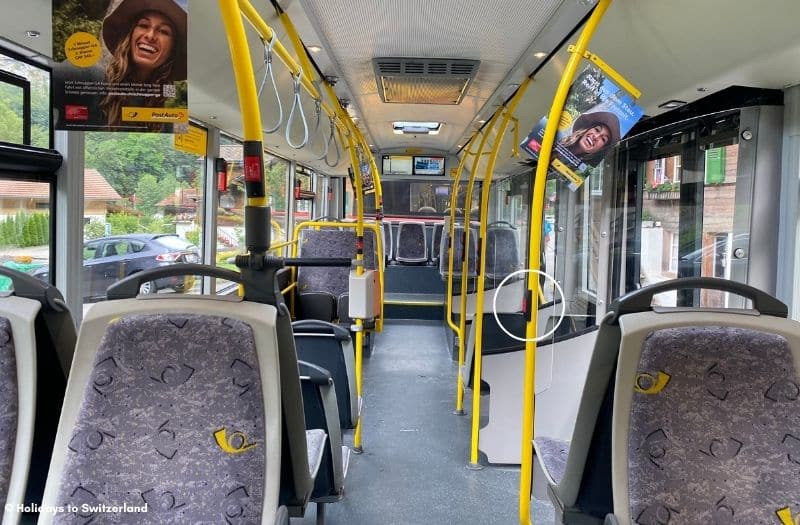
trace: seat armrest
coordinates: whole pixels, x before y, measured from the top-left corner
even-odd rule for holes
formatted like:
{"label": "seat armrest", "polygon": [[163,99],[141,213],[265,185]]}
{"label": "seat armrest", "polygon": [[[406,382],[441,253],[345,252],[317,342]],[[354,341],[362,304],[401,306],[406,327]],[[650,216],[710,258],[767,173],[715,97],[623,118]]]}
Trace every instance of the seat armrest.
{"label": "seat armrest", "polygon": [[305,319],[296,321],[291,324],[295,335],[306,334],[316,334],[331,335],[340,341],[350,341],[350,336],[348,330],[338,325],[329,322],[313,319]]}
{"label": "seat armrest", "polygon": [[316,385],[327,385],[333,382],[328,370],[308,362],[300,360],[298,360],[298,367],[301,380],[306,378]]}

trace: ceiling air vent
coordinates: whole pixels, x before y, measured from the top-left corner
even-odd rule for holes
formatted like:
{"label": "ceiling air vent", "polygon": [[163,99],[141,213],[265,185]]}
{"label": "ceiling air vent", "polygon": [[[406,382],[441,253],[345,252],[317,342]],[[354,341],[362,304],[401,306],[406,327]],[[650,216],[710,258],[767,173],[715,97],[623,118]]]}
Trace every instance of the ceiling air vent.
{"label": "ceiling air vent", "polygon": [[474,60],[452,59],[390,58],[374,58],[373,63],[379,93],[383,101],[390,103],[455,105],[460,103],[476,73],[480,62]]}

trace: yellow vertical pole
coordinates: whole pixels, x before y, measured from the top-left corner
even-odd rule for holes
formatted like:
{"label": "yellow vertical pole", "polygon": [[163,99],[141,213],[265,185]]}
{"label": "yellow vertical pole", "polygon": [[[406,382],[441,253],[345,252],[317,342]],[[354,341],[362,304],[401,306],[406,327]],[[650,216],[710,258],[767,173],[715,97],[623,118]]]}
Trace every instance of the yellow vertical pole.
{"label": "yellow vertical pole", "polygon": [[[574,78],[580,61],[599,23],[612,0],[599,0],[585,26],[565,67],[550,110],[537,165],[531,204],[531,223],[529,231],[529,247],[528,258],[531,269],[540,269],[540,253],[546,179],[558,125],[571,84]],[[526,325],[526,348],[524,378],[521,451],[522,455],[519,498],[519,522],[523,525],[530,525],[530,502],[531,494],[534,424],[535,359],[537,326],[538,292],[539,278],[531,272],[527,278],[527,288],[531,303],[528,307],[530,317]]]}
{"label": "yellow vertical pole", "polygon": [[479,231],[480,247],[478,258],[478,272],[476,286],[476,299],[475,316],[473,320],[475,337],[474,343],[473,390],[472,424],[471,437],[471,464],[476,467],[478,463],[479,429],[480,417],[480,385],[482,369],[482,342],[484,299],[485,294],[484,289],[486,265],[486,235],[490,192],[495,164],[509,123],[520,101],[533,79],[527,77],[509,103],[499,126],[487,164],[482,186],[480,205],[481,210]]}
{"label": "yellow vertical pole", "polygon": [[[459,329],[462,336],[459,340],[459,376],[465,360],[467,302],[467,292],[469,261],[469,250],[471,234],[470,222],[471,208],[471,200],[480,161],[489,137],[506,106],[501,106],[493,115],[486,125],[477,151],[476,151],[466,189],[464,212],[464,241],[462,263],[460,309]],[[471,439],[470,460],[468,467],[476,469],[481,468],[477,460],[477,439]],[[480,384],[473,384],[473,410],[476,402],[480,402]],[[474,412],[473,414],[473,426],[474,424]]]}
{"label": "yellow vertical pole", "polygon": [[455,332],[459,346],[459,368],[457,372],[457,386],[455,415],[464,415],[463,404],[464,387],[460,367],[464,359],[463,334],[460,329],[460,325],[456,325],[452,319],[454,248],[454,229],[460,179],[469,156],[474,155],[471,151],[471,147],[479,134],[474,134],[465,146],[463,155],[457,168],[451,188],[450,216],[448,242],[448,268],[446,306],[446,320],[451,329]]}
{"label": "yellow vertical pole", "polygon": [[[347,138],[349,152],[355,181],[354,195],[356,202],[356,211],[357,215],[356,228],[357,247],[356,258],[356,275],[362,275],[364,271],[363,264],[363,197],[362,184],[359,161],[354,140],[351,133]],[[357,396],[359,407],[361,406],[363,397],[363,340],[364,320],[355,318],[356,327],[355,331],[356,335],[355,347],[356,383]],[[354,452],[358,454],[363,453],[362,440],[362,418],[359,414],[354,435]]]}
{"label": "yellow vertical pole", "polygon": [[240,110],[242,117],[244,139],[246,143],[251,143],[253,152],[257,148],[262,159],[260,163],[262,167],[261,182],[261,191],[247,191],[247,204],[251,206],[266,206],[267,200],[264,190],[263,169],[263,150],[261,146],[261,122],[255,78],[242,18],[237,0],[219,0],[220,10],[228,41],[239,100]]}

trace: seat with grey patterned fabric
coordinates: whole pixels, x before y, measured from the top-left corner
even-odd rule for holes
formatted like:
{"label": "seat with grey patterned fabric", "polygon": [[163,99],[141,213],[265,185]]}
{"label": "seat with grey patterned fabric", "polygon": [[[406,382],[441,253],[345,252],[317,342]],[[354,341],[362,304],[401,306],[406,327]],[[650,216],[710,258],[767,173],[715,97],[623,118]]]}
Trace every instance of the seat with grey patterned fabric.
{"label": "seat with grey patterned fabric", "polygon": [[[454,278],[461,278],[462,272],[462,265],[464,246],[464,229],[463,225],[455,224],[453,230],[453,239],[454,253],[453,274]],[[443,231],[440,243],[439,273],[443,278],[447,278],[449,266],[449,228]],[[475,228],[471,228],[470,232],[469,249],[467,253],[468,259],[468,278],[474,278],[477,274],[476,268],[477,254],[477,242],[478,232]]]}
{"label": "seat with grey patterned fabric", "polygon": [[504,226],[502,223],[494,223],[487,228],[486,233],[486,261],[485,270],[487,279],[500,281],[510,274],[520,269],[517,231],[509,224]]}
{"label": "seat with grey patterned fabric", "polygon": [[[325,230],[305,229],[301,231],[298,252],[298,257],[355,258],[356,235],[354,230]],[[297,288],[299,301],[303,301],[302,295],[306,293],[324,292],[331,295],[334,299],[348,291],[349,283],[349,268],[339,267],[299,267],[297,271]],[[329,321],[333,320],[336,313],[335,303],[330,318],[315,316],[313,318]]]}
{"label": "seat with grey patterned fabric", "polygon": [[399,263],[418,264],[427,262],[428,255],[424,223],[414,222],[400,222],[398,226],[396,251],[394,259]]}
{"label": "seat with grey patterned fabric", "polygon": [[[35,405],[32,409],[35,416],[30,443],[17,440],[17,446],[26,445],[30,447],[30,460],[25,469],[27,481],[24,491],[24,503],[31,509],[41,503],[62,404],[76,339],[74,322],[60,292],[54,287],[28,274],[0,266],[0,275],[12,281],[13,297],[0,298],[0,316],[6,316],[12,324],[14,347],[19,356],[17,363],[32,359],[34,379],[20,376],[20,396],[26,395],[32,388]],[[30,301],[39,306],[32,319],[22,315]],[[21,513],[15,511],[14,518],[7,516],[2,523],[14,523]],[[3,367],[3,372],[7,377],[14,372],[12,367]],[[31,330],[35,336],[30,340],[25,334]],[[2,428],[16,428],[10,422]],[[34,512],[26,512],[22,522]],[[30,409],[24,404],[24,410]],[[13,411],[5,415],[10,417]],[[23,430],[23,424],[17,430]]]}
{"label": "seat with grey patterned fabric", "polygon": [[[540,473],[547,480],[548,492],[555,504],[557,523],[636,523],[641,525],[668,523],[791,523],[800,512],[800,434],[800,323],[786,319],[786,306],[760,291],[740,283],[709,278],[691,278],[664,282],[632,293],[615,302],[601,325],[584,390],[571,444],[536,437],[535,446]],[[711,288],[741,295],[753,301],[754,310],[717,310],[697,308],[664,309],[650,306],[654,294],[682,288]]]}
{"label": "seat with grey patterned fabric", "polygon": [[[335,319],[337,314],[336,299],[348,292],[350,267],[299,267],[297,274],[298,301],[295,312],[297,319],[316,319],[329,322]],[[351,229],[341,230],[325,230],[303,229],[300,234],[299,257],[356,258],[356,231]],[[368,269],[375,269],[380,256],[374,230],[364,229],[364,266]]]}
{"label": "seat with grey patterned fabric", "polygon": [[38,301],[12,296],[0,297],[0,426],[3,430],[0,440],[0,501],[4,506],[2,524],[17,524],[22,514],[18,507],[24,503],[33,446],[37,380],[36,373],[36,345],[35,322],[41,306]]}
{"label": "seat with grey patterned fabric", "polygon": [[[41,514],[39,523],[65,523],[73,520],[127,523],[274,523],[288,515],[278,507],[281,478],[281,433],[285,431],[281,411],[283,370],[280,366],[275,307],[231,298],[178,296],[173,298],[129,299],[100,302],[89,311],[81,327],[42,505],[79,509],[75,512]],[[307,441],[323,441],[315,432]],[[313,456],[321,456],[321,446]],[[146,514],[139,512],[146,503]]]}

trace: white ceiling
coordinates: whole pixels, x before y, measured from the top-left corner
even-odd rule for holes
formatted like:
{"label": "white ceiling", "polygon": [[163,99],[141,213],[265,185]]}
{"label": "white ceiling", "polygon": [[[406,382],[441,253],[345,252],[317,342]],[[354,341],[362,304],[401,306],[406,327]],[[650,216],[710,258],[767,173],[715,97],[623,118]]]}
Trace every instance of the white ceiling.
{"label": "white ceiling", "polygon": [[[376,146],[381,149],[406,147],[455,151],[464,133],[475,124],[475,117],[500,85],[560,4],[562,0],[486,0],[478,5],[450,0],[299,0],[313,26],[340,68],[359,112]],[[480,60],[480,66],[476,77],[459,105],[430,105],[390,104],[382,102],[378,90],[371,60],[376,57],[453,58]],[[444,127],[438,135],[395,135],[392,130],[392,121],[420,120],[444,122]]]}
{"label": "white ceiling", "polygon": [[[490,112],[513,92],[514,87],[539,64],[532,52],[552,50],[588,11],[587,0],[316,0],[281,0],[307,45],[321,44],[326,50],[313,56],[324,75],[338,75],[337,96],[353,100],[353,110],[368,141],[382,151],[415,148],[454,152]],[[800,40],[796,26],[800,16],[800,0],[764,0],[757,2],[722,0],[614,0],[590,47],[644,92],[640,102],[648,115],[661,114],[658,104],[670,99],[691,101],[731,85],[778,88],[800,83]],[[227,45],[215,1],[190,0],[189,60],[190,110],[192,116],[241,137],[241,120]],[[379,101],[371,61],[377,56],[481,59],[478,76],[460,106],[387,104]],[[0,38],[22,44],[24,54],[51,56],[50,0],[0,0]],[[547,111],[568,54],[562,48],[538,74],[517,111],[522,135]],[[345,173],[345,161],[332,171],[315,158],[321,147],[293,151],[279,133],[263,137],[267,148],[280,155],[299,160],[328,173]],[[440,135],[411,138],[391,134],[391,120],[442,120],[446,126]],[[268,1],[252,2],[286,45],[291,47]],[[275,65],[283,101],[288,112],[291,80],[284,66]],[[247,29],[259,82],[263,50],[253,30]],[[500,170],[510,170],[517,161],[510,156],[510,132],[503,147]],[[263,124],[274,120],[274,103],[262,102]],[[24,34],[29,28],[42,32],[40,37],[32,40]],[[306,114],[313,115],[313,102],[304,95]]]}

